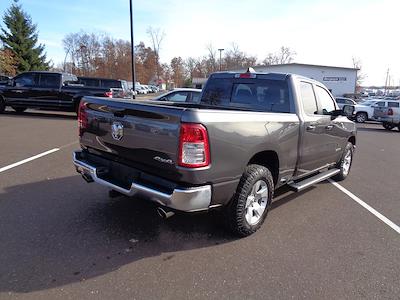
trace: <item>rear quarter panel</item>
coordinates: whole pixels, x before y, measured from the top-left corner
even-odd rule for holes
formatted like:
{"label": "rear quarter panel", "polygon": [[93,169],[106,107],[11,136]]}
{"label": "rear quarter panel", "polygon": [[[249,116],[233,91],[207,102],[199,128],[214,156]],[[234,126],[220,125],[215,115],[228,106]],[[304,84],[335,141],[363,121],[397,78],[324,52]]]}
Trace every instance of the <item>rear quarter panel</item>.
{"label": "rear quarter panel", "polygon": [[267,151],[275,151],[279,158],[279,162],[280,176],[288,176],[288,174],[293,174],[297,159],[297,153],[299,130],[299,120],[296,114],[282,113],[272,113],[218,110],[187,110],[182,118],[182,122],[194,122],[203,124],[207,129],[210,141],[211,161],[210,168],[202,174],[200,180],[216,183],[233,180],[239,180],[249,162],[254,155],[260,152]]}

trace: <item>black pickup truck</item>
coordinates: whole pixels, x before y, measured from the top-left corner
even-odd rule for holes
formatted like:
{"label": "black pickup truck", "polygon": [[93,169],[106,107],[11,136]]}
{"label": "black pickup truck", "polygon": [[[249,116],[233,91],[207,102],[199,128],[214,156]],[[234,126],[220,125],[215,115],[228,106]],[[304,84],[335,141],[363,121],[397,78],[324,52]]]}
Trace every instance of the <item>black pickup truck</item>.
{"label": "black pickup truck", "polygon": [[177,211],[194,212],[220,208],[225,212],[227,223],[238,235],[245,236],[256,231],[265,220],[275,189],[287,184],[296,192],[331,177],[341,181],[347,177],[351,168],[356,140],[356,126],[346,117],[353,113],[355,107],[347,106],[340,110],[331,94],[324,85],[311,79],[291,74],[255,73],[250,71],[245,73],[218,73],[211,75],[202,93],[200,103],[118,101],[114,101],[86,96],[80,104],[79,121],[81,151],[74,152],[74,164],[87,182],[96,182],[122,194],[143,197],[158,204],[160,214],[168,216]]}
{"label": "black pickup truck", "polygon": [[16,112],[22,112],[29,108],[35,108],[65,111],[77,111],[80,102],[83,96],[93,96],[113,98],[115,94],[119,95],[118,89],[98,87],[88,87],[78,83],[78,79],[75,75],[64,73],[39,71],[22,73],[10,80],[6,86],[0,86],[0,113],[4,112],[6,106],[11,106]]}

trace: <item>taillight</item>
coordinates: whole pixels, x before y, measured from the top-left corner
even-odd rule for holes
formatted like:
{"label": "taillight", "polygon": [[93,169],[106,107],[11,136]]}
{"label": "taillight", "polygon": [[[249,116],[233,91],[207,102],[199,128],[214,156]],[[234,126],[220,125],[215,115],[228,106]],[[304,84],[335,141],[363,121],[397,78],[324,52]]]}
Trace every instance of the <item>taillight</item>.
{"label": "taillight", "polygon": [[112,91],[109,91],[105,92],[104,96],[105,94],[105,97],[112,98],[113,96],[113,92]]}
{"label": "taillight", "polygon": [[79,134],[80,138],[82,136],[85,129],[87,128],[88,124],[87,111],[86,113],[87,103],[82,101],[81,101],[79,105],[78,116],[78,124]]}
{"label": "taillight", "polygon": [[181,125],[179,143],[179,156],[178,165],[185,167],[192,168],[204,167],[210,165],[210,159],[209,142],[208,137],[207,130],[204,126],[200,124],[190,123],[182,123]]}
{"label": "taillight", "polygon": [[244,78],[248,79],[250,78],[252,79],[257,78],[257,75],[253,73],[247,72],[249,73],[235,74],[235,78]]}
{"label": "taillight", "polygon": [[388,110],[388,115],[393,115],[393,110],[394,109],[390,108]]}

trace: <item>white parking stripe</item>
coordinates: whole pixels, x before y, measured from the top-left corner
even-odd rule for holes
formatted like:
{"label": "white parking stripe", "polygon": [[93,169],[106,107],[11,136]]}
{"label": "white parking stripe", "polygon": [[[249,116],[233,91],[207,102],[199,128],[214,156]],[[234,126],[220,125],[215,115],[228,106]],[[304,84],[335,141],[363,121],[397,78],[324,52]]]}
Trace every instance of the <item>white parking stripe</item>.
{"label": "white parking stripe", "polygon": [[59,148],[55,148],[53,149],[52,149],[42,153],[36,155],[20,161],[9,165],[4,167],[0,168],[0,173],[6,171],[10,169],[21,165],[31,161],[39,158],[50,154],[60,150]]}
{"label": "white parking stripe", "polygon": [[348,190],[336,182],[330,179],[328,179],[329,182],[333,184],[333,185],[351,198],[374,215],[379,219],[390,227],[398,233],[400,234],[400,227],[394,223],[386,217],[380,213],[363,201]]}

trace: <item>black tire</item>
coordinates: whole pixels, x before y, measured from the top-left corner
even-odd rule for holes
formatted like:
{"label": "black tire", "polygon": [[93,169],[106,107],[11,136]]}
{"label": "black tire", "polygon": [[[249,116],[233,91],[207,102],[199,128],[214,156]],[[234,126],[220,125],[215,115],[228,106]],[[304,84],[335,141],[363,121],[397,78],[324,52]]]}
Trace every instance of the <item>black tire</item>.
{"label": "black tire", "polygon": [[[332,178],[336,181],[341,181],[345,179],[346,179],[350,172],[353,161],[354,153],[354,147],[352,143],[348,142],[346,146],[341,159],[338,163],[336,167],[341,171],[336,175]],[[351,156],[350,164],[346,172],[346,156],[349,152]]]}
{"label": "black tire", "polygon": [[24,112],[27,108],[25,107],[12,107],[12,109],[18,113],[20,113]]}
{"label": "black tire", "polygon": [[396,127],[394,124],[386,122],[382,122],[384,123],[382,124],[385,129],[387,130],[391,130]]}
{"label": "black tire", "polygon": [[0,114],[4,113],[6,106],[3,98],[0,97]]}
{"label": "black tire", "polygon": [[397,126],[399,133],[400,131],[400,125]]}
{"label": "black tire", "polygon": [[363,112],[359,112],[358,114],[357,112],[355,119],[357,123],[363,123],[368,120],[368,116],[367,113]]}
{"label": "black tire", "polygon": [[[236,234],[242,237],[251,235],[259,229],[263,223],[267,215],[273,197],[274,187],[273,178],[269,169],[263,166],[253,164],[248,166],[247,167],[241,178],[235,194],[229,204],[225,209],[225,219],[229,228]],[[266,187],[269,189],[265,192],[265,196],[259,199],[253,198],[252,204],[248,205],[250,196],[258,182],[264,182],[262,187]],[[250,212],[249,210],[256,203],[264,205],[265,208],[261,214],[254,214],[255,209]],[[251,213],[259,220],[253,224],[248,223],[246,216]]]}

